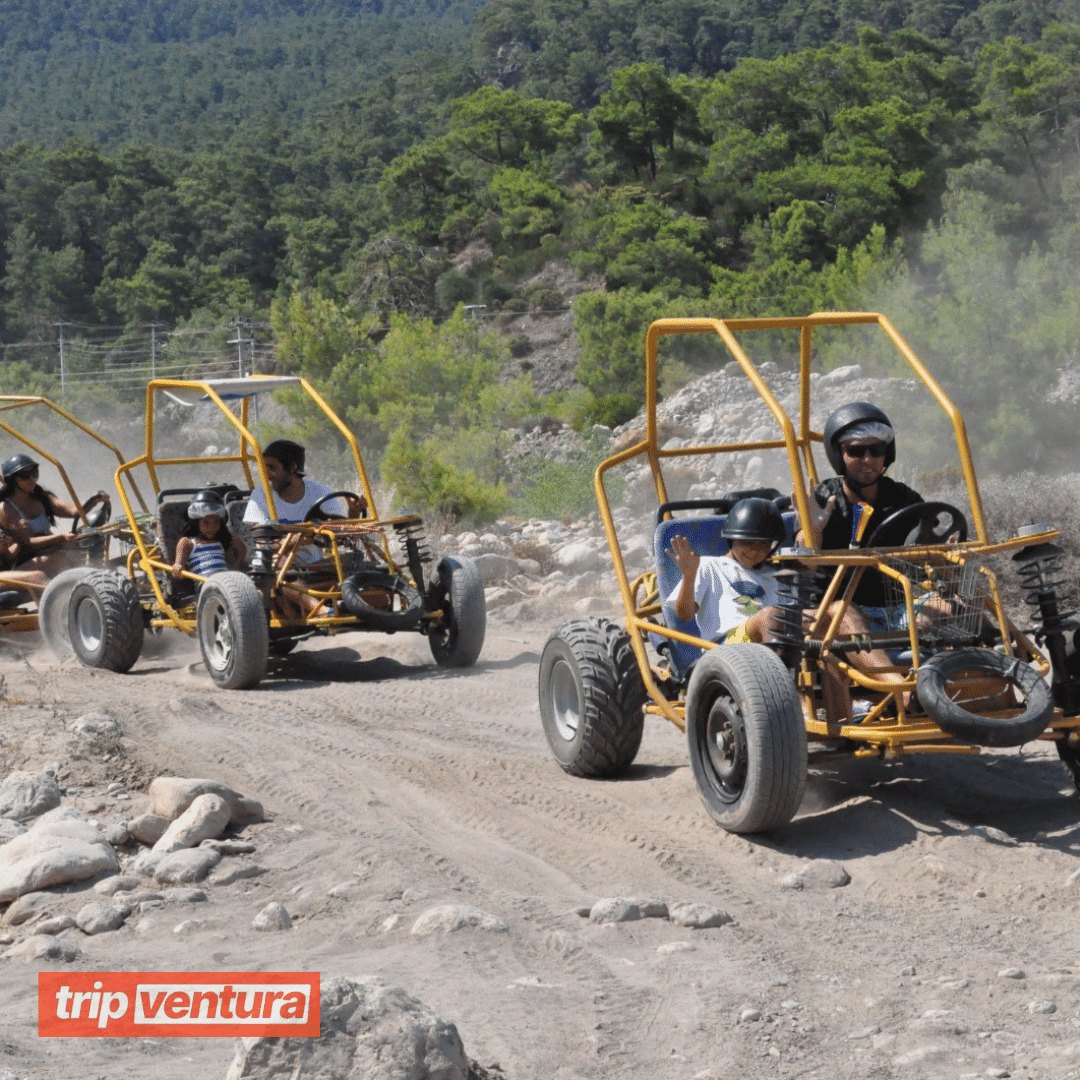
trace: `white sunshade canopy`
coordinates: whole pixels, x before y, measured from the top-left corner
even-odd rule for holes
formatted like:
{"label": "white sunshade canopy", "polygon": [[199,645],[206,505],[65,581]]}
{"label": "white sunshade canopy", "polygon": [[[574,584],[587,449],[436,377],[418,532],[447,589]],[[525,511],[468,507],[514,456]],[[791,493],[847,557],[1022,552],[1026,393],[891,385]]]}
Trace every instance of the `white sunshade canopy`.
{"label": "white sunshade canopy", "polygon": [[162,391],[178,403],[189,406],[212,401],[208,390],[212,389],[222,400],[236,400],[278,390],[285,387],[301,385],[298,377],[276,376],[274,377],[210,379],[194,382],[187,386],[177,386],[161,387]]}

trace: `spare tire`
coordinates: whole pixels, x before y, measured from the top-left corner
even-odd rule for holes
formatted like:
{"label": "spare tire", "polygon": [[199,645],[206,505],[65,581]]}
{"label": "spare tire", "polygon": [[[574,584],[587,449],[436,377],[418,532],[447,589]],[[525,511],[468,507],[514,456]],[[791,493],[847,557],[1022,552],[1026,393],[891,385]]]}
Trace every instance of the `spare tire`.
{"label": "spare tire", "polygon": [[[1021,745],[1042,733],[1052,718],[1054,705],[1051,688],[1035,668],[1022,660],[987,649],[966,648],[939,653],[920,664],[916,675],[918,699],[928,715],[947,733],[974,744],[992,747],[1009,747]],[[1019,712],[1008,716],[986,716],[970,710],[974,700],[957,700],[948,690],[962,673],[1005,681],[1007,685],[994,693],[994,700],[1008,694]]]}
{"label": "spare tire", "polygon": [[[417,588],[403,577],[383,571],[365,570],[356,572],[344,580],[341,585],[342,604],[349,613],[362,621],[366,628],[388,632],[413,629],[419,624],[424,607],[423,598]],[[386,606],[377,606],[371,602],[377,597]]]}

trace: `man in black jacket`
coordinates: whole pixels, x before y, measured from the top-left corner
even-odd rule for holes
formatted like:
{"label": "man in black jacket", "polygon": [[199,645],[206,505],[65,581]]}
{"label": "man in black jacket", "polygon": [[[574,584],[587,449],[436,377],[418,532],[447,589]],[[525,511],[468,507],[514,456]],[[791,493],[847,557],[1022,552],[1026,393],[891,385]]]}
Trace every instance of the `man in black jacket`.
{"label": "man in black jacket", "polygon": [[[882,410],[868,402],[849,402],[833,412],[827,420],[823,434],[825,452],[837,475],[820,483],[809,502],[809,536],[800,535],[798,542],[819,550],[845,549],[858,545],[856,507],[861,503],[871,507],[870,530],[898,510],[925,501],[913,489],[884,475],[896,456],[895,434],[890,420]],[[897,621],[888,610],[889,602],[881,574],[868,569],[864,571],[853,598],[873,630],[899,629],[889,624]]]}

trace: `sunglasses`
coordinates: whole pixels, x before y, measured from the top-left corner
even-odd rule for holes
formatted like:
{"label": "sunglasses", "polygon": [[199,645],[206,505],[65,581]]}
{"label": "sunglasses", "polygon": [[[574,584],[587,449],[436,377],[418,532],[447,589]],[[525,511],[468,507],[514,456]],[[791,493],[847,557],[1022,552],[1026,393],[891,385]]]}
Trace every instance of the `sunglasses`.
{"label": "sunglasses", "polygon": [[34,468],[21,471],[15,474],[15,479],[36,479],[39,475],[39,467],[34,467]]}
{"label": "sunglasses", "polygon": [[860,459],[868,455],[874,458],[884,458],[886,451],[886,446],[882,443],[853,446],[843,446],[843,451],[846,456],[855,459]]}

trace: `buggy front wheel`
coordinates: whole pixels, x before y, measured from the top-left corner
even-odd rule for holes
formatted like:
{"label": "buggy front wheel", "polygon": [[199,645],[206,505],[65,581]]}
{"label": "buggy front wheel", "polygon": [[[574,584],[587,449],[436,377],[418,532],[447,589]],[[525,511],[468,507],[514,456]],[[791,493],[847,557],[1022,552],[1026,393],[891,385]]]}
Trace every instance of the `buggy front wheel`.
{"label": "buggy front wheel", "polygon": [[800,805],[805,788],[807,765],[807,739],[792,675],[772,650],[756,643],[720,646],[705,653],[693,668],[686,698],[686,728],[691,766],[698,790],[710,816],[730,833],[755,833],[777,828],[789,822]]}
{"label": "buggy front wheel", "polygon": [[238,571],[225,571],[211,576],[203,583],[198,596],[196,611],[196,631],[205,666],[215,684],[224,689],[248,689],[258,684],[266,672],[269,650],[269,627],[261,595],[248,576]]}
{"label": "buggy front wheel", "polygon": [[475,561],[464,557],[445,557],[440,561],[427,595],[427,610],[442,610],[441,620],[431,626],[428,633],[429,645],[434,658],[441,667],[470,667],[476,662],[482,649],[486,633],[486,603],[482,578]]}

